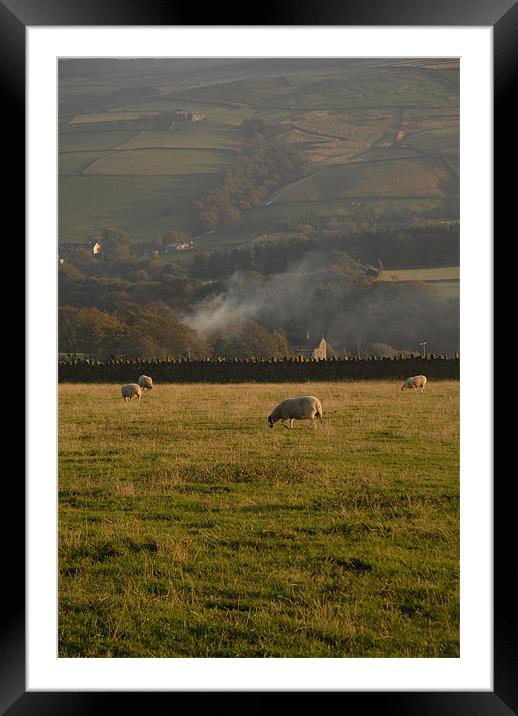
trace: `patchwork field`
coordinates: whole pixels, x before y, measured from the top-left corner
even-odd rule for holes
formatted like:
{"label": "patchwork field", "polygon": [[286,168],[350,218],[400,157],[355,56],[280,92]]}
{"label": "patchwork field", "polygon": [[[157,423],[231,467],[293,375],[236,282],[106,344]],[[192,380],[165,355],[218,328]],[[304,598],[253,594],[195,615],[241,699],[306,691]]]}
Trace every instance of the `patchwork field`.
{"label": "patchwork field", "polygon": [[373,64],[370,70],[363,69],[360,77],[356,71],[345,71],[339,78],[333,72],[313,73],[307,71],[273,78],[253,77],[191,89],[178,93],[179,97],[230,101],[247,105],[297,109],[338,109],[354,107],[414,106],[416,102],[440,102],[452,96],[452,89],[444,78],[434,73],[426,77],[426,85],[423,90],[423,76],[417,68],[399,68],[390,77]]}
{"label": "patchwork field", "polygon": [[[83,64],[63,63],[60,84],[60,242],[84,241],[88,233],[110,225],[129,231],[135,239],[156,239],[159,231],[188,230],[197,238],[196,217],[192,202],[199,199],[241,155],[248,138],[241,125],[246,118],[276,124],[277,139],[302,153],[309,174],[326,171],[293,188],[285,178],[282,197],[274,200],[288,216],[349,212],[352,206],[342,198],[361,198],[372,203],[388,197],[426,211],[431,206],[414,203],[428,200],[445,201],[458,196],[458,62],[454,60],[336,60],[244,59],[217,63],[200,60],[143,60],[112,63],[105,59],[95,71],[91,60]],[[152,128],[153,116],[161,112],[186,111],[202,113],[207,119],[195,122],[176,122],[173,127]],[[128,181],[106,191],[106,177],[142,180],[145,220],[134,221],[134,181]],[[259,217],[263,223],[279,215],[278,207],[271,211],[268,197],[263,206],[243,211],[243,226]],[[231,231],[221,237],[221,226],[208,241],[208,247],[229,246],[235,241]],[[161,180],[170,177],[180,179],[172,204]],[[363,169],[350,163],[365,161]],[[69,180],[86,177],[89,183]],[[185,192],[181,185],[184,179],[189,188]]]}
{"label": "patchwork field", "polygon": [[[267,385],[159,385],[139,403],[121,401],[117,385],[59,385],[59,656],[65,657],[457,657],[459,651],[459,383],[430,381],[425,393],[400,392],[400,382],[370,382]],[[306,423],[295,423],[294,430],[267,427],[266,416],[283,397],[310,392],[322,398],[325,422],[311,430]]]}

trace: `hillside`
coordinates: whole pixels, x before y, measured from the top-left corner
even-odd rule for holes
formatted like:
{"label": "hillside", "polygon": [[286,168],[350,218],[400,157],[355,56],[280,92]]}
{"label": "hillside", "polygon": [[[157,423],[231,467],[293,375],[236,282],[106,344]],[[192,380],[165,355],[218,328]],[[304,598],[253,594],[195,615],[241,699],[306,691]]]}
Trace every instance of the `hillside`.
{"label": "hillside", "polygon": [[258,136],[298,152],[304,164],[294,176],[274,177],[264,194],[216,229],[201,245],[212,247],[240,243],[253,237],[258,222],[273,222],[280,216],[345,215],[363,205],[378,214],[390,204],[413,213],[447,210],[449,216],[458,210],[459,103],[458,60],[248,60],[227,61],[165,60],[60,61],[59,166],[59,221],[61,242],[82,242],[88,233],[108,225],[123,229],[136,239],[151,240],[161,233],[178,230],[202,235],[192,202],[202,200],[207,191],[222,184],[224,172],[238,163],[252,138],[242,123],[260,122]]}

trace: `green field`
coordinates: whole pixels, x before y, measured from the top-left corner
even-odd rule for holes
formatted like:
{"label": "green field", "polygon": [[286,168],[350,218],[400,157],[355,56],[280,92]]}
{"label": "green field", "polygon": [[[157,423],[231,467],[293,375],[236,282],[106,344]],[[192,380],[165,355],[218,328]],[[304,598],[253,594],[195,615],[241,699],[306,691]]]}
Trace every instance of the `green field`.
{"label": "green field", "polygon": [[216,174],[226,165],[231,163],[232,152],[225,150],[208,150],[159,148],[155,149],[142,148],[144,149],[121,150],[108,154],[91,164],[84,173],[88,175],[131,176],[157,176],[164,175],[169,176],[206,174]]}
{"label": "green field", "polygon": [[240,149],[242,142],[242,134],[238,128],[212,125],[207,129],[204,121],[194,124],[186,123],[173,131],[143,131],[136,134],[127,141],[120,144],[118,149],[141,149],[148,148],[208,150],[215,149]]}
{"label": "green field", "polygon": [[97,160],[103,157],[103,152],[78,151],[80,152],[72,152],[60,153],[59,158],[59,173],[61,177],[72,175],[81,175],[87,168],[89,166]]}
{"label": "green field", "polygon": [[[367,382],[264,385],[159,385],[139,403],[121,401],[118,385],[59,385],[59,656],[70,657],[459,657],[459,383],[430,381],[425,393],[399,392],[401,381],[371,381]],[[311,431],[306,423],[296,423],[293,430],[267,428],[266,417],[281,398],[311,392],[322,399],[325,423]]]}
{"label": "green field", "polygon": [[460,149],[459,141],[460,141],[458,126],[447,126],[437,128],[408,135],[405,139],[404,144],[410,146],[419,148],[426,151],[444,155],[458,157]]}
{"label": "green field", "polygon": [[82,151],[98,151],[115,148],[135,135],[135,131],[120,131],[115,130],[95,131],[80,131],[76,130],[61,133],[59,143],[60,155],[73,151],[77,152]]}
{"label": "green field", "polygon": [[192,174],[173,176],[105,176],[97,175],[75,176],[61,176],[59,182],[60,193],[59,214],[60,240],[82,242],[90,231],[108,226],[118,226],[134,235],[151,235],[176,229],[182,229],[189,224],[183,213],[183,208],[199,197],[206,187],[214,183],[215,175]]}

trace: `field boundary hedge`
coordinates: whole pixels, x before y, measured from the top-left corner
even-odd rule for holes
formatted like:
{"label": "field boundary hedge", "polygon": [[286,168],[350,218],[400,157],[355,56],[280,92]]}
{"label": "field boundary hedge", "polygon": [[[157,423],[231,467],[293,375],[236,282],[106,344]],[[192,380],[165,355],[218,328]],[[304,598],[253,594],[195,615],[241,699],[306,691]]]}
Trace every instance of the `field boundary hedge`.
{"label": "field boundary hedge", "polygon": [[387,358],[345,358],[321,360],[298,358],[272,359],[222,359],[190,360],[186,359],[154,360],[68,360],[58,362],[58,381],[64,383],[120,383],[135,382],[141,374],[150,375],[156,383],[252,383],[322,381],[347,381],[377,379],[404,379],[415,374],[424,374],[431,380],[460,380],[460,360],[457,354],[452,357],[431,355],[427,357],[420,356]]}

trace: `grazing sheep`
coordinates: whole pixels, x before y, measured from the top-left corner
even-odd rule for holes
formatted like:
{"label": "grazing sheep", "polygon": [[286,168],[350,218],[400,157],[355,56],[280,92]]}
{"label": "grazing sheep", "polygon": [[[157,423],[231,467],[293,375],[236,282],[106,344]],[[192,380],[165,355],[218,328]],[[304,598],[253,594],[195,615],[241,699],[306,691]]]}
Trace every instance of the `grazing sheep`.
{"label": "grazing sheep", "polygon": [[310,426],[314,426],[314,418],[318,417],[323,424],[323,418],[322,407],[319,399],[313,396],[303,396],[284,400],[274,409],[268,418],[269,427],[272,428],[275,422],[283,419],[285,428],[293,428],[293,420],[301,420],[306,419],[310,420]]}
{"label": "grazing sheep", "polygon": [[131,401],[134,396],[138,396],[138,400],[140,403],[142,393],[142,389],[139,385],[135,383],[126,384],[121,387],[121,392],[122,398],[126,401]]}
{"label": "grazing sheep", "polygon": [[153,388],[153,381],[151,377],[145,375],[141,375],[138,379],[138,384],[141,388],[143,391],[150,390]]}
{"label": "grazing sheep", "polygon": [[408,378],[402,386],[401,390],[413,388],[414,392],[417,392],[417,388],[421,388],[421,392],[423,392],[428,379],[423,375],[419,375]]}

